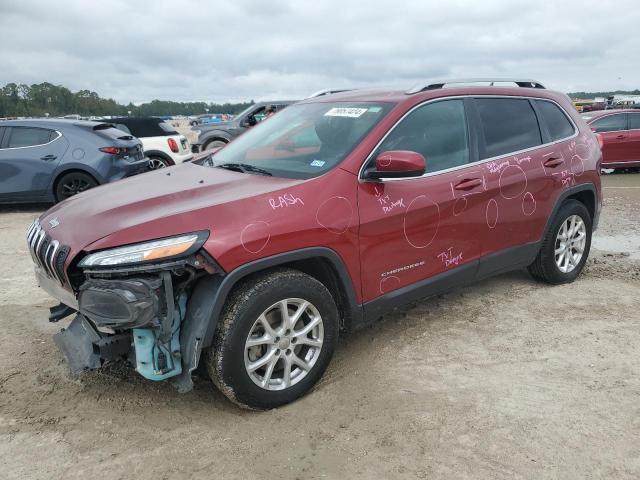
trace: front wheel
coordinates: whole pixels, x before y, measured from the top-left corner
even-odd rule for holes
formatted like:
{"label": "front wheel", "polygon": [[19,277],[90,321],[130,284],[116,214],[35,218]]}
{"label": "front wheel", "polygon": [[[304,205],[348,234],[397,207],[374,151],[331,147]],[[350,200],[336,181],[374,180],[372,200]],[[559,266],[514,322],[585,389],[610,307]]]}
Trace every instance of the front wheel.
{"label": "front wheel", "polygon": [[291,402],[303,395],[317,382],[330,362],[338,336],[338,312],[333,298],[325,286],[316,279],[297,270],[279,269],[268,273],[255,275],[234,289],[228,300],[218,325],[213,346],[205,354],[206,367],[215,385],[231,400],[242,407],[257,409],[269,409]]}
{"label": "front wheel", "polygon": [[583,269],[590,251],[592,232],[592,219],[586,207],[581,202],[574,200],[569,200],[561,206],[544,238],[538,255],[533,263],[527,268],[532,276],[547,283],[556,284],[568,283],[574,281]]}

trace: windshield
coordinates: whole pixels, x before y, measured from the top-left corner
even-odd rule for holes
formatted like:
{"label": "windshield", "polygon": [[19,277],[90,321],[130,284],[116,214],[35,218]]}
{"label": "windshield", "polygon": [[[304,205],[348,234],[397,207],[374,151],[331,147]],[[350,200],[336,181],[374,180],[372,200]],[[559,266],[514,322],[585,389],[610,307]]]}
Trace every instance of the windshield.
{"label": "windshield", "polygon": [[[339,164],[392,107],[389,103],[338,102],[334,103],[314,103],[293,105],[281,111],[272,117],[243,134],[218,152],[203,165],[213,167],[232,164],[255,167],[269,174],[280,177],[305,179],[319,176]],[[244,169],[253,174],[250,169]]]}

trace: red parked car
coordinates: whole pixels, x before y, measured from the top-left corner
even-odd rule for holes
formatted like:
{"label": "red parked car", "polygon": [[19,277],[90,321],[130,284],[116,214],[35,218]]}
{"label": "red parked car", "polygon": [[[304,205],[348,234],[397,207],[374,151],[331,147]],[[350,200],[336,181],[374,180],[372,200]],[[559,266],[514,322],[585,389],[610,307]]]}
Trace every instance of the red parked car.
{"label": "red parked car", "polygon": [[581,115],[592,130],[602,136],[602,153],[603,157],[602,166],[606,168],[620,169],[640,167],[640,111],[635,109],[626,109],[622,110],[608,110],[588,113]]}
{"label": "red parked car", "polygon": [[170,378],[182,392],[192,388],[191,374],[202,358],[214,383],[236,404],[253,408],[270,408],[298,399],[318,381],[330,361],[339,333],[370,324],[399,305],[444,292],[502,272],[527,267],[535,278],[554,284],[574,281],[585,264],[601,208],[600,149],[597,140],[565,95],[544,89],[538,82],[516,80],[516,87],[477,86],[468,81],[422,85],[409,91],[351,91],[308,99],[281,111],[198,164],[190,163],[91,190],[51,208],[30,227],[27,236],[40,286],[62,302],[50,312],[52,322],[73,314],[73,322],[55,338],[74,372],[101,366],[106,361],[128,358],[142,375],[155,381]]}

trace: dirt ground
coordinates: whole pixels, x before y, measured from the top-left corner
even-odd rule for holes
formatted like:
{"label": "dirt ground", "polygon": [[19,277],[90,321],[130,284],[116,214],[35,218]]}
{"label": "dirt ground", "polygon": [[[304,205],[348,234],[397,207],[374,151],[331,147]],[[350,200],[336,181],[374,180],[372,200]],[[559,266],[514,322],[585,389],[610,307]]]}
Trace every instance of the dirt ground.
{"label": "dirt ground", "polygon": [[35,286],[23,233],[40,208],[0,208],[0,283],[0,477],[7,479],[61,479],[288,478],[571,479],[640,479],[640,174],[618,174],[605,176],[605,206],[588,268],[575,283],[555,288],[534,282],[524,271],[507,274],[454,293],[428,300],[388,316],[366,331],[342,338],[336,356],[323,380],[308,396],[286,407],[262,413],[240,411],[215,390],[208,378],[198,378],[193,392],[181,396],[168,384],[147,382],[130,369],[113,367],[71,378],[51,337],[61,326],[47,323],[47,308],[55,303]]}

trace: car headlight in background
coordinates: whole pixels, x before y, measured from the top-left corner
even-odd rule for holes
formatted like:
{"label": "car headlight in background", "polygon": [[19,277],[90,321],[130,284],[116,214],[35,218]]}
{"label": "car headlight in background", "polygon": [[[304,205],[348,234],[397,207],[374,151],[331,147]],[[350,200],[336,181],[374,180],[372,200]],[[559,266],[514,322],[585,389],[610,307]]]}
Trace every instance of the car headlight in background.
{"label": "car headlight in background", "polygon": [[136,263],[142,263],[157,260],[168,259],[187,255],[195,252],[202,246],[208,237],[209,232],[202,231],[135,244],[106,250],[90,254],[83,259],[78,266],[83,267],[104,267]]}

